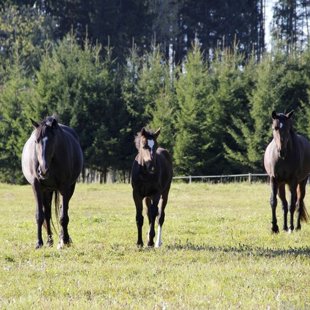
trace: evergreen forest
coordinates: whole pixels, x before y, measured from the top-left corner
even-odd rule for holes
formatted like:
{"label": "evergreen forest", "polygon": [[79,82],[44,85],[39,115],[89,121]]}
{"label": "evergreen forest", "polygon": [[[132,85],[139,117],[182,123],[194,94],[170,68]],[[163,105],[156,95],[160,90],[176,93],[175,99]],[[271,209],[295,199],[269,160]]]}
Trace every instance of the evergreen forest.
{"label": "evergreen forest", "polygon": [[95,171],[100,174],[100,181],[105,183],[109,170],[117,175],[117,181],[128,181],[132,162],[135,156],[134,136],[145,126],[154,130],[160,127],[159,144],[171,151],[174,161],[174,175],[216,175],[234,173],[263,172],[263,153],[271,138],[271,114],[273,110],[280,112],[295,110],[294,125],[296,131],[310,138],[310,2],[306,0],[274,0],[271,11],[270,38],[266,41],[266,6],[270,0],[151,0],[40,0],[0,0],[0,182],[24,184],[20,161],[23,146],[33,129],[29,118],[40,121],[46,116],[55,114],[60,122],[74,128],[79,136],[84,155],[85,171]]}

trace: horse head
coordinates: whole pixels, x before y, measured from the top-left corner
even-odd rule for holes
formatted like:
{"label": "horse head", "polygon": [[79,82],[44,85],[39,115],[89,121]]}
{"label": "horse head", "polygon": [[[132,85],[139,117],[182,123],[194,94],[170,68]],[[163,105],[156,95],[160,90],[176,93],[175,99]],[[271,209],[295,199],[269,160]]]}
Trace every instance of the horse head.
{"label": "horse head", "polygon": [[292,123],[291,116],[292,116],[294,112],[293,110],[290,112],[285,114],[283,113],[279,113],[277,114],[274,110],[272,113],[272,117],[273,121],[272,124],[273,136],[280,158],[284,159],[286,157],[287,153],[288,146],[288,142],[290,138],[292,129]]}
{"label": "horse head", "polygon": [[56,131],[60,129],[57,121],[54,116],[49,116],[44,119],[40,124],[31,119],[32,123],[35,128],[35,152],[37,159],[38,163],[37,172],[38,177],[42,180],[48,178],[50,165],[54,155],[55,151],[55,146],[57,143],[57,138]]}
{"label": "horse head", "polygon": [[136,146],[139,152],[139,164],[144,167],[149,174],[155,174],[156,172],[156,151],[158,146],[157,141],[157,137],[158,137],[160,133],[160,129],[158,129],[155,133],[144,128],[143,127],[141,131],[136,138]]}

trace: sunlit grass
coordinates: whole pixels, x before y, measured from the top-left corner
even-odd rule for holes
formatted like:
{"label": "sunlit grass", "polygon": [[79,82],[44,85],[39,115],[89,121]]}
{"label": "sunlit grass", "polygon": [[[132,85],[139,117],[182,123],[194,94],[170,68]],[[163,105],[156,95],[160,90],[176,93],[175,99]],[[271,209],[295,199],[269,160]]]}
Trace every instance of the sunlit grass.
{"label": "sunlit grass", "polygon": [[[0,185],[0,308],[11,309],[198,309],[304,309],[310,308],[310,224],[305,224],[300,232],[271,234],[271,215],[269,203],[269,186],[265,184],[191,184],[173,183],[163,230],[163,245],[161,249],[136,248],[135,210],[129,184],[100,185],[88,185],[78,184],[70,206],[70,220],[69,229],[74,245],[59,252],[56,247],[34,250],[36,235],[34,200],[30,186]],[[282,211],[278,207],[278,220],[282,225]],[[145,217],[144,242],[146,238],[148,222]],[[306,196],[306,204],[310,210],[310,197]]]}

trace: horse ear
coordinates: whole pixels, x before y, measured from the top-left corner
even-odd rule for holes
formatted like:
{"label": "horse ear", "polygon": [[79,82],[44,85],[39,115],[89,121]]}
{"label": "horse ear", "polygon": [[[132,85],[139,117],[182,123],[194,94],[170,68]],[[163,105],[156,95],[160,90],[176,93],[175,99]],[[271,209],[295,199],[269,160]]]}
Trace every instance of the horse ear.
{"label": "horse ear", "polygon": [[156,132],[154,134],[155,138],[157,138],[159,136],[161,128],[158,128]]}
{"label": "horse ear", "polygon": [[141,130],[141,134],[143,137],[146,133],[145,127],[144,126]]}
{"label": "horse ear", "polygon": [[39,124],[37,122],[30,118],[31,121],[33,126],[36,128],[40,127],[39,126]]}
{"label": "horse ear", "polygon": [[288,114],[287,112],[286,116],[289,120],[294,113],[294,110],[290,111]]}
{"label": "horse ear", "polygon": [[277,115],[276,111],[273,111],[272,113],[272,117],[273,119],[277,119]]}
{"label": "horse ear", "polygon": [[54,118],[53,117],[52,124],[52,128],[56,128],[58,123],[57,124],[57,120]]}

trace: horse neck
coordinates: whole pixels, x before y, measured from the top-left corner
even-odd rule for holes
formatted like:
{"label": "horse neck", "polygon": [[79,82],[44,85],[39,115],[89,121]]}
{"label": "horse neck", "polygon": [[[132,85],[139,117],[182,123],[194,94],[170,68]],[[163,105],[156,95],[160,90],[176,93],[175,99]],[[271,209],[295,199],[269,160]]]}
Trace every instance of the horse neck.
{"label": "horse neck", "polygon": [[297,137],[296,133],[292,130],[291,130],[289,135],[288,144],[288,151],[292,151],[291,150],[295,151],[295,149],[294,145]]}
{"label": "horse neck", "polygon": [[145,162],[144,156],[143,152],[144,153],[143,149],[140,149],[138,153],[137,159],[138,163],[140,166],[144,166]]}
{"label": "horse neck", "polygon": [[62,130],[58,130],[54,138],[55,139],[54,144],[54,157],[58,159],[58,160],[62,160],[62,159],[66,153],[68,148],[68,143],[69,143],[66,138],[65,140],[64,134]]}
{"label": "horse neck", "polygon": [[140,151],[137,156],[137,161],[140,166],[143,166],[144,165],[144,161],[142,155],[141,156]]}
{"label": "horse neck", "polygon": [[[142,149],[140,149],[137,155],[136,160],[140,166],[144,167],[146,162],[144,156],[144,150]],[[156,164],[154,165],[158,166],[158,161],[157,152],[155,151],[153,155],[152,161]]]}

